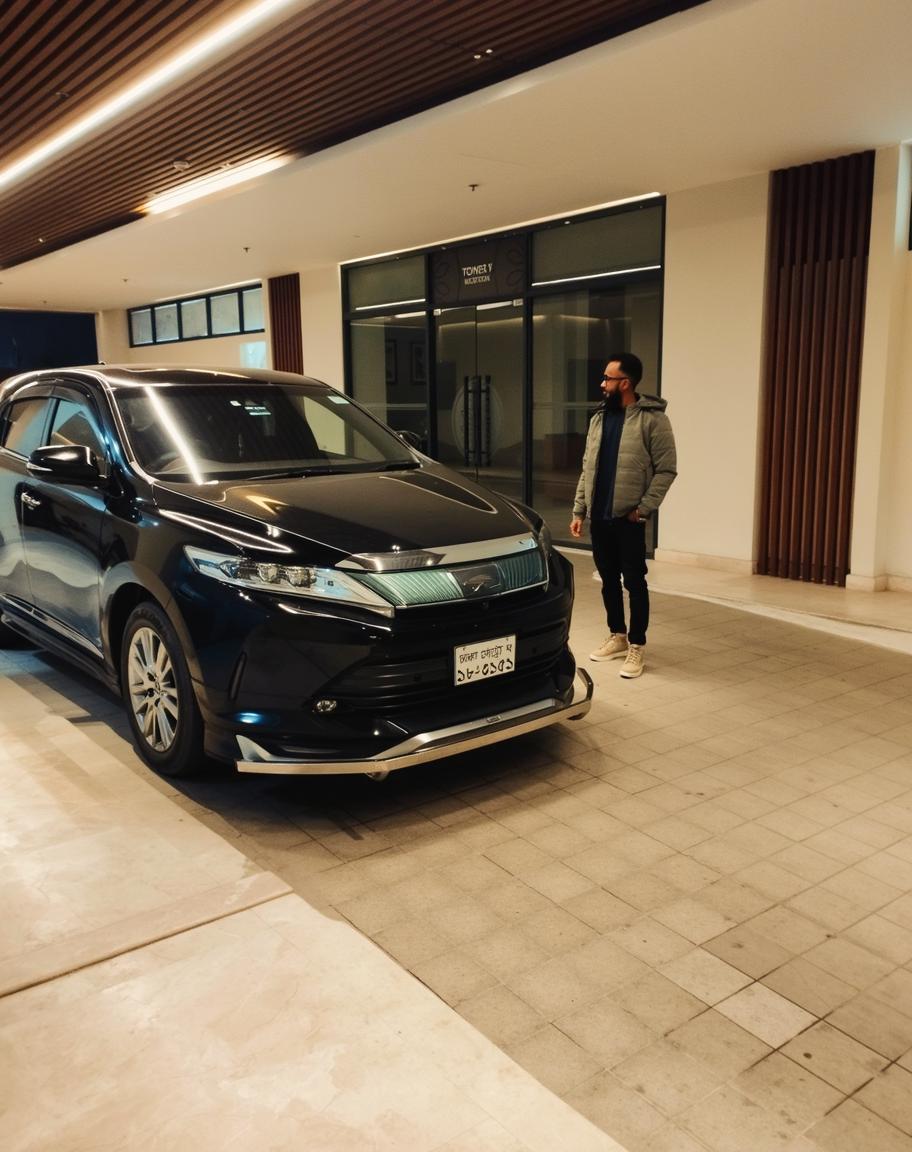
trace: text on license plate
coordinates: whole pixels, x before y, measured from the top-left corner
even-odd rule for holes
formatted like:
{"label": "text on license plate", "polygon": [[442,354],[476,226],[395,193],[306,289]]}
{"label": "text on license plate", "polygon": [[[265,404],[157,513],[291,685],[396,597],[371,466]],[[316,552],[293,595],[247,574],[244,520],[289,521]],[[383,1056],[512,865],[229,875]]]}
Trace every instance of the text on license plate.
{"label": "text on license plate", "polygon": [[454,647],[454,684],[461,685],[512,672],[515,667],[516,636],[514,635]]}

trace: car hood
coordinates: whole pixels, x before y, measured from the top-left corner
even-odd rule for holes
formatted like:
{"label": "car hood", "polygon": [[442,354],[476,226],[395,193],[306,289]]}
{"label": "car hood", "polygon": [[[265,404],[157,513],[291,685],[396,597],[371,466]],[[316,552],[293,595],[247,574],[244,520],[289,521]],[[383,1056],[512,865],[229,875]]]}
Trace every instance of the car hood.
{"label": "car hood", "polygon": [[156,484],[156,500],[163,514],[192,523],[196,529],[212,533],[244,546],[299,550],[307,542],[333,554],[324,558],[335,562],[351,554],[415,550],[491,540],[531,531],[527,518],[506,499],[445,469],[423,466],[414,470],[217,482],[200,485],[170,482]]}

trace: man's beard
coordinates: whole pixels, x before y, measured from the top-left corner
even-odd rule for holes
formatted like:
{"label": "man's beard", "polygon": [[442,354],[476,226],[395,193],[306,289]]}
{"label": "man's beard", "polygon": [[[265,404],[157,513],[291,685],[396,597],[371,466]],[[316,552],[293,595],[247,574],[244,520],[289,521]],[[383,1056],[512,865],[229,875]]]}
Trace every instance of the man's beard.
{"label": "man's beard", "polygon": [[623,399],[619,390],[605,393],[604,402],[605,409],[608,411],[618,411],[622,409],[623,405]]}

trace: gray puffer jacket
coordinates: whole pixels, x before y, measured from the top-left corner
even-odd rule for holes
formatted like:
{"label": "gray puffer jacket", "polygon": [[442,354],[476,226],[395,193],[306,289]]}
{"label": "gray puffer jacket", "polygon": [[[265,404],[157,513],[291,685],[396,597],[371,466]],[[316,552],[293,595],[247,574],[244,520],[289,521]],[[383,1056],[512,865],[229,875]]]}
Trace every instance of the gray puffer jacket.
{"label": "gray puffer jacket", "polygon": [[[636,402],[626,407],[618,455],[612,510],[612,515],[619,518],[638,508],[641,516],[646,517],[658,508],[677,474],[675,441],[670,422],[665,413],[667,402],[661,398],[640,393]],[[601,408],[593,416],[589,425],[581,472],[574,499],[573,515],[583,519],[592,512],[602,433],[603,412]]]}

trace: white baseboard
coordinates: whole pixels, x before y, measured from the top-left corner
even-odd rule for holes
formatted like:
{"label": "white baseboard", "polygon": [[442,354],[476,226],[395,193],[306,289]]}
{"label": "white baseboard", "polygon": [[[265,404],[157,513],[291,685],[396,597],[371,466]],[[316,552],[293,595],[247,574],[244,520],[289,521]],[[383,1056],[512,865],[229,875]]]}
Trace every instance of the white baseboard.
{"label": "white baseboard", "polygon": [[[891,585],[890,581],[894,578],[883,575],[875,577],[870,577],[847,574],[845,589],[854,591],[875,592],[886,591]],[[912,588],[912,581],[908,581],[910,588]]]}
{"label": "white baseboard", "polygon": [[754,561],[734,558],[683,552],[657,548],[655,552],[655,560],[660,562],[691,566],[701,568],[727,572],[743,575],[754,575]]}

